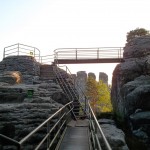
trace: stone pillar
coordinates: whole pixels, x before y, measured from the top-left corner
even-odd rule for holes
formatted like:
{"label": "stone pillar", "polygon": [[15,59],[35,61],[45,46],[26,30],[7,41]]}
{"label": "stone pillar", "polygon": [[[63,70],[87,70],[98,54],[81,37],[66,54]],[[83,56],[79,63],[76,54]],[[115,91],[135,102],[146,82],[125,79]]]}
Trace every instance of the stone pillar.
{"label": "stone pillar", "polygon": [[80,102],[84,102],[85,99],[83,98],[81,90],[85,93],[86,91],[86,87],[87,77],[87,73],[84,71],[81,71],[77,72],[77,78],[76,76],[75,86],[78,91],[80,99]]}
{"label": "stone pillar", "polygon": [[96,80],[96,75],[94,73],[90,72],[89,74],[88,72],[88,77],[91,77]]}
{"label": "stone pillar", "polygon": [[101,79],[104,83],[108,85],[108,75],[106,73],[102,72],[100,72],[99,75],[99,82]]}

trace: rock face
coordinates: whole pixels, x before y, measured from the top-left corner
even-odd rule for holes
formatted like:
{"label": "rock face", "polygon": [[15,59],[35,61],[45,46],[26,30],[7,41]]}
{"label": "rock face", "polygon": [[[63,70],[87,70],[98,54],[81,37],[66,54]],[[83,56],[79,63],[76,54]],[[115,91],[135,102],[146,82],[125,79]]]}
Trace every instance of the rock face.
{"label": "rock face", "polygon": [[[149,130],[150,132],[150,122],[148,119],[147,124],[145,121],[141,121],[141,114],[144,118],[145,115],[149,115],[148,111],[150,110],[150,103],[149,99],[150,95],[150,36],[147,36],[143,37],[139,37],[134,39],[128,43],[126,45],[124,49],[124,55],[123,55],[125,62],[118,64],[113,73],[112,86],[112,90],[111,94],[113,107],[118,120],[122,120],[123,121],[132,119],[131,120],[133,121],[128,121],[133,125],[131,125],[133,129],[135,125],[133,122],[135,115],[132,115],[136,113],[136,119],[137,118],[136,122],[142,122],[140,126],[135,130],[137,130],[136,134],[137,136],[137,132],[141,132],[141,134],[142,134],[146,133],[147,137],[148,142],[150,143],[150,141],[148,137],[150,137]],[[137,137],[143,140],[141,136]],[[137,113],[137,112],[141,112],[143,113]],[[144,138],[146,137],[145,135]]]}
{"label": "rock face", "polygon": [[[56,92],[57,93],[62,92],[62,90],[59,85],[51,81],[51,82],[47,83],[43,83],[34,85],[18,84],[13,85],[3,84],[0,88],[0,133],[5,135],[18,141],[20,140],[28,134],[39,125],[49,117],[60,108],[64,105],[58,103],[51,98],[55,93]],[[45,134],[43,133],[46,132],[46,128],[43,128],[41,133],[37,133],[33,139],[32,140],[32,141],[35,145]],[[3,149],[9,149],[8,146],[8,142],[6,145],[2,142],[4,141],[0,141],[0,148],[2,144],[3,145]],[[31,150],[29,149],[33,149],[33,144],[29,143],[25,145],[27,145],[26,149]],[[29,97],[28,93],[29,92],[27,91],[32,89],[34,91],[32,97]],[[12,147],[9,148],[12,149]]]}
{"label": "rock face", "polygon": [[99,81],[102,80],[107,86],[108,84],[108,75],[105,73],[104,72],[100,72],[99,75]]}
{"label": "rock face", "polygon": [[75,81],[75,86],[78,91],[81,102],[84,102],[84,98],[83,98],[81,90],[85,93],[86,91],[86,87],[87,77],[87,73],[84,71],[80,71],[76,73],[78,74],[77,75]]}
{"label": "rock face", "polygon": [[89,74],[88,72],[88,77],[91,77],[96,80],[96,75],[94,73],[90,72]]}
{"label": "rock face", "polygon": [[[54,81],[47,78],[47,80],[38,78],[40,77],[40,64],[34,60],[31,56],[11,56],[4,59],[0,64],[0,134],[3,134],[13,139],[18,141],[25,137],[28,134],[39,125],[63,106],[61,100],[64,100],[64,94],[60,86]],[[26,143],[26,147],[24,149],[30,150],[34,149],[33,145],[40,141],[46,132],[46,127],[42,127],[44,128],[39,133],[35,134],[31,141]],[[16,149],[6,143],[0,138],[0,149],[6,150],[11,149],[9,150]],[[58,115],[51,121],[56,122]],[[32,90],[32,94],[30,93]]]}
{"label": "rock face", "polygon": [[[128,150],[128,146],[126,145],[125,136],[125,135],[122,130],[117,128],[114,121],[110,119],[101,119],[97,122],[99,122],[106,138],[108,141],[112,149],[113,150]],[[102,140],[100,135],[99,135],[101,140]]]}
{"label": "rock face", "polygon": [[11,56],[4,58],[3,61],[0,62],[0,73],[3,73],[5,71],[19,71],[22,75],[22,82],[23,82],[27,84],[32,84],[33,82],[33,77],[35,76],[39,76],[40,74],[40,64],[33,58],[35,57],[29,56]]}

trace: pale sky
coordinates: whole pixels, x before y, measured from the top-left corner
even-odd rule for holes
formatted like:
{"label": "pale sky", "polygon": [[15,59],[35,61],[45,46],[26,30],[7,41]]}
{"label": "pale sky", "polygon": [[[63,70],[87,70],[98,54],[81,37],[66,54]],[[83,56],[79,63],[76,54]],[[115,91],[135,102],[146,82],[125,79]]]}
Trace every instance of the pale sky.
{"label": "pale sky", "polygon": [[[36,47],[41,50],[41,55],[53,54],[53,50],[58,48],[79,47],[85,48],[92,47],[124,47],[126,40],[126,33],[138,27],[141,27],[150,30],[150,0],[0,0],[0,60],[2,60],[3,48],[10,45],[18,43],[29,45]],[[109,76],[109,82],[111,82],[111,78],[112,72],[115,66],[114,64],[106,64],[108,65],[100,64],[94,64],[90,65],[75,65],[69,66],[72,73],[81,70],[89,72],[94,72],[98,77],[98,72],[106,72]]]}

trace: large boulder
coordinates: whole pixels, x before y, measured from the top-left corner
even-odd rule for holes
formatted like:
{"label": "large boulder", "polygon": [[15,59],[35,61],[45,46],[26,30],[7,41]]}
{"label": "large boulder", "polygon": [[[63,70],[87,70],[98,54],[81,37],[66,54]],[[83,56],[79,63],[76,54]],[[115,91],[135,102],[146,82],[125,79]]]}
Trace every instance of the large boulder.
{"label": "large boulder", "polygon": [[[128,147],[125,140],[125,136],[124,132],[120,129],[117,128],[113,120],[109,119],[100,119],[99,122],[103,132],[110,145],[112,149],[113,150],[128,150]],[[101,141],[102,141],[102,137],[99,135]]]}

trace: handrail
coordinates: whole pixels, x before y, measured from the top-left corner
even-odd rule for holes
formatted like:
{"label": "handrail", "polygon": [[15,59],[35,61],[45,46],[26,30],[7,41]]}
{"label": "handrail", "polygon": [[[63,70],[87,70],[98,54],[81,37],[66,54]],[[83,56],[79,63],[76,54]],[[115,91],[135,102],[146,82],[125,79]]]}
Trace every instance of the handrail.
{"label": "handrail", "polygon": [[22,144],[28,139],[35,133],[40,129],[42,128],[40,127],[42,127],[47,123],[55,116],[58,114],[65,108],[72,103],[72,101],[68,103],[61,108],[55,113],[46,120],[35,129],[25,137],[18,143]]}
{"label": "handrail", "polygon": [[13,145],[17,146],[18,149],[20,149],[20,143],[17,141],[2,134],[0,134],[0,138],[1,138],[6,141],[13,144]]}
{"label": "handrail", "polygon": [[53,64],[54,60],[54,53],[53,55],[49,55],[41,56],[41,62],[40,60],[41,64]]}
{"label": "handrail", "polygon": [[[21,150],[24,143],[30,140],[31,137],[46,125],[47,125],[47,134],[45,136],[36,147],[35,150],[38,150],[43,144],[47,139],[47,149],[51,149],[50,148],[53,144],[57,137],[59,137],[60,133],[61,132],[65,129],[62,128],[65,126],[68,119],[68,115],[72,110],[74,108],[72,108],[66,112],[66,110],[63,114],[62,112],[64,109],[71,105],[73,101],[72,101],[68,103],[62,107],[56,112],[47,119],[31,132],[21,140],[19,142],[8,137],[4,135],[0,134],[0,138],[4,138],[3,139],[8,141],[12,143],[10,144],[18,147],[16,148],[19,150]],[[55,116],[59,115],[59,118],[55,124],[50,128],[50,122]],[[57,132],[51,141],[49,140],[51,132],[57,127],[59,127],[59,130],[58,128]]]}
{"label": "handrail", "polygon": [[33,56],[39,63],[40,61],[40,50],[38,48],[22,44],[18,43],[17,44],[11,45],[4,48],[3,57],[4,58],[8,56],[23,55]]}
{"label": "handrail", "polygon": [[73,60],[88,59],[93,59],[110,58],[115,58],[122,59],[123,57],[123,47],[98,47],[94,48],[62,48],[56,49],[55,48],[54,53],[57,57],[57,60],[61,59],[64,60],[64,59],[66,60],[75,59]]}
{"label": "handrail", "polygon": [[[68,83],[70,88],[69,89],[65,82],[63,78],[62,76],[61,78],[61,73],[58,72],[60,71],[55,72],[56,75],[58,75],[58,73],[62,81],[60,82],[63,82],[63,88],[68,98],[70,99],[69,95],[68,97],[68,91],[71,96],[74,101],[74,99],[78,100],[78,104],[79,103],[81,108],[84,113],[84,115],[87,115],[86,104],[87,104],[86,100],[87,100],[85,96],[85,95],[82,94],[82,96],[84,96],[85,103],[85,107],[83,107],[80,101],[80,98],[84,98],[82,97],[79,98],[76,92],[75,93],[75,89],[74,91],[75,88],[76,90],[75,83],[74,86],[74,90],[72,86],[73,85],[70,85],[72,83],[68,82]],[[60,64],[56,64],[60,67],[58,68],[65,67],[66,70],[63,71],[67,71],[65,72],[69,74],[68,78],[69,76],[69,80],[71,80],[73,84],[73,79],[71,75],[71,73],[69,69],[66,65],[60,66],[58,65]],[[66,88],[64,88],[65,85]],[[73,95],[71,93],[72,91]],[[73,96],[74,94],[75,98]],[[67,88],[67,92],[66,90]]]}
{"label": "handrail", "polygon": [[[91,136],[93,143],[94,149],[95,149],[99,148],[97,149],[101,150],[100,141],[99,143],[97,132],[98,134],[98,130],[101,135],[105,145],[107,149],[108,150],[112,150],[109,143],[108,142],[100,126],[94,113],[91,107],[89,102],[88,102],[90,117],[90,130],[92,135]],[[95,123],[95,128],[94,126]],[[94,125],[93,123],[94,121]]]}

